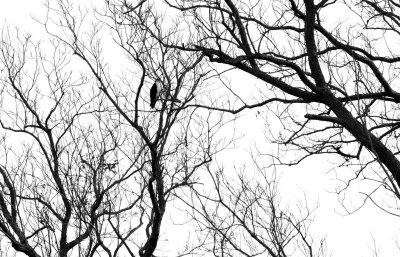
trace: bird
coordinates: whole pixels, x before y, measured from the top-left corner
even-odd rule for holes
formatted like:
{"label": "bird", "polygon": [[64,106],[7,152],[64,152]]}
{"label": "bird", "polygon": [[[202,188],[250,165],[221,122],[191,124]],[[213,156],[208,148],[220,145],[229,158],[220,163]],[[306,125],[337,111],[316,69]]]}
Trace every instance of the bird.
{"label": "bird", "polygon": [[158,87],[156,81],[151,88],[150,91],[150,107],[153,108],[154,108],[158,97],[159,97],[160,92],[160,88]]}

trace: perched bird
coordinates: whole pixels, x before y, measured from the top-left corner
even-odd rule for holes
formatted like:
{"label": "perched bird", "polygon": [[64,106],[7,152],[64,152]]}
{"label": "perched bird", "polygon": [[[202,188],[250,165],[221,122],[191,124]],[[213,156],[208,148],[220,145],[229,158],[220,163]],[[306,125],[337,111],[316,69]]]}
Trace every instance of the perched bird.
{"label": "perched bird", "polygon": [[159,96],[160,92],[161,91],[156,82],[155,82],[151,88],[150,91],[150,107],[153,108],[154,108],[157,100]]}

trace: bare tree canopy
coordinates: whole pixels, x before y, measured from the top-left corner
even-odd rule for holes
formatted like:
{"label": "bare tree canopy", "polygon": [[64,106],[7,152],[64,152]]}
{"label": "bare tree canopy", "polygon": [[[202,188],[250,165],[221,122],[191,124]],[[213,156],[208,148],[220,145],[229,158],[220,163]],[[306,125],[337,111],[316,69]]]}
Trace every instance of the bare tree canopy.
{"label": "bare tree canopy", "polygon": [[[211,63],[220,63],[249,74],[265,82],[267,87],[259,98],[260,102],[249,103],[245,102],[241,107],[221,106],[211,108],[232,113],[236,113],[248,108],[256,108],[274,103],[282,107],[283,111],[276,112],[277,116],[288,121],[285,125],[288,134],[274,139],[283,144],[290,145],[305,152],[305,156],[297,160],[316,154],[331,153],[341,156],[347,162],[360,159],[365,150],[373,155],[366,160],[361,160],[361,168],[376,163],[380,165],[379,170],[381,182],[399,198],[400,169],[398,157],[399,149],[397,141],[398,117],[397,109],[400,95],[397,88],[398,64],[399,60],[397,44],[398,30],[398,4],[394,1],[252,1],[227,1],[166,1],[169,7],[182,12],[181,20],[192,36],[183,46],[172,45],[166,40],[159,38],[166,45],[188,51],[198,51],[204,54]],[[339,10],[350,16],[354,19],[345,21],[335,20]],[[332,20],[337,22],[332,27]],[[297,116],[304,113],[304,117]]]}
{"label": "bare tree canopy", "polygon": [[[400,101],[398,83],[400,4],[395,1],[368,0],[348,1],[325,0],[283,1],[230,0],[216,1],[186,0],[108,0],[90,7],[71,1],[46,1],[47,16],[36,19],[48,36],[41,40],[6,26],[1,30],[0,47],[0,233],[15,252],[29,256],[204,256],[329,256],[324,239],[311,233],[314,207],[306,199],[295,206],[285,204],[279,192],[279,167],[295,166],[307,158],[323,155],[333,156],[338,167],[352,166],[352,178],[337,178],[345,182],[338,192],[345,192],[351,181],[360,178],[373,182],[373,188],[361,194],[380,209],[394,216],[400,216],[400,169],[398,135],[400,125],[398,105]],[[255,117],[265,123],[266,138],[256,138],[255,146],[274,142],[278,150],[274,153],[252,151],[242,168],[229,166],[236,160],[219,158],[221,153],[237,146],[236,121],[249,111],[255,111]],[[193,236],[184,242],[176,242],[175,253],[165,253],[160,245],[163,240],[171,242],[176,219],[186,224]],[[232,86],[238,77],[244,77],[239,88]],[[379,202],[374,195],[386,193],[385,201]]]}

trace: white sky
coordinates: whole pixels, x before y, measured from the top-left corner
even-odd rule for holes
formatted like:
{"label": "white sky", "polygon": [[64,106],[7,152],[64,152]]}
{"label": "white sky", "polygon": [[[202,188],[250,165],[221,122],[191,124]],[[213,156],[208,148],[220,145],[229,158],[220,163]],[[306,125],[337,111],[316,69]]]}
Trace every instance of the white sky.
{"label": "white sky", "polygon": [[[333,252],[333,256],[372,256],[373,236],[375,237],[376,243],[380,250],[381,256],[394,256],[400,252],[396,247],[395,240],[400,238],[400,219],[388,215],[369,204],[356,213],[348,216],[339,215],[344,212],[338,201],[337,195],[329,192],[335,189],[337,182],[334,172],[326,173],[332,166],[327,163],[327,158],[310,159],[299,165],[289,168],[284,168],[281,184],[281,195],[284,200],[289,202],[293,199],[303,199],[303,191],[311,207],[319,203],[319,208],[315,215],[315,221],[312,226],[312,232],[317,236],[327,236],[328,249]],[[37,39],[45,35],[42,27],[31,19],[31,15],[41,18],[45,15],[45,8],[42,0],[0,0],[0,22],[2,27],[4,24],[15,25],[26,31],[30,32]],[[251,142],[257,141],[257,137],[261,137],[263,132],[263,121],[258,121],[253,111],[249,112],[238,124],[238,130],[253,137],[247,136],[241,141],[251,147]],[[226,154],[235,155],[236,159],[244,155],[247,151],[237,150],[230,150]],[[356,189],[348,195],[356,200],[359,196]],[[238,86],[243,82],[243,77],[231,80]],[[352,171],[341,169],[338,173],[346,174]],[[273,146],[266,143],[262,146],[267,150]]]}

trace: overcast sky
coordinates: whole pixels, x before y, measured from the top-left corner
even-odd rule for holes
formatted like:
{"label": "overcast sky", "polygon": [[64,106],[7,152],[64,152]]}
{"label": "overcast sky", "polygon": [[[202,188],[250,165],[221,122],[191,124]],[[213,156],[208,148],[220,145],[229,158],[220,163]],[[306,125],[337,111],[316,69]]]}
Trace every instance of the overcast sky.
{"label": "overcast sky", "polygon": [[[320,205],[315,214],[315,219],[312,232],[321,237],[327,236],[328,249],[333,252],[333,256],[372,256],[373,236],[382,256],[394,256],[400,252],[396,247],[396,240],[400,240],[400,219],[384,213],[370,203],[354,214],[346,216],[344,210],[338,202],[338,196],[330,191],[334,191],[338,184],[336,174],[342,174],[346,176],[346,172],[351,175],[351,171],[344,169],[330,171],[333,166],[327,163],[327,159],[319,157],[310,159],[299,165],[291,168],[282,168],[281,195],[284,201],[291,202],[296,199],[301,200],[306,197],[310,206]],[[42,19],[45,14],[45,8],[42,0],[17,0],[11,1],[1,0],[0,17],[1,26],[7,25],[20,27],[22,31],[30,32],[37,39],[46,35],[42,27],[31,19],[31,15]],[[237,125],[239,130],[248,136],[240,140],[241,144],[251,147],[253,142],[259,141],[257,137],[261,137],[263,133],[263,122],[256,120],[255,112],[248,112]],[[355,205],[359,204],[360,194],[355,186],[347,194],[348,199],[354,199]],[[234,149],[228,151],[222,155],[226,158],[233,155],[241,156],[246,155],[247,151]],[[266,143],[258,146],[268,152],[271,146]],[[243,81],[240,76],[232,82],[240,85]]]}

